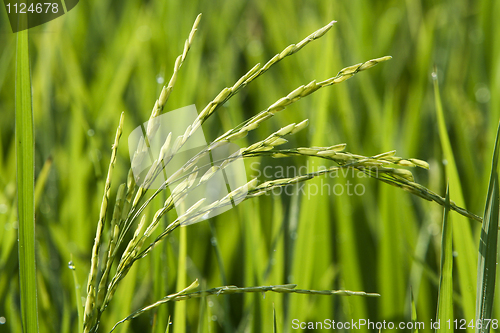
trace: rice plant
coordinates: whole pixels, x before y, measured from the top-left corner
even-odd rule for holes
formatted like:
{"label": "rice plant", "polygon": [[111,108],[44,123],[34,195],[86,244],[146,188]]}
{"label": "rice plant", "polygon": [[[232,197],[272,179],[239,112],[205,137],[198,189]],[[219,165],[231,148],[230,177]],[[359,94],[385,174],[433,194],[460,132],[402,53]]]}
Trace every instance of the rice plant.
{"label": "rice plant", "polygon": [[[111,155],[92,254],[83,322],[83,332],[96,332],[102,315],[111,301],[119,283],[127,274],[135,262],[145,257],[162,241],[179,227],[189,225],[205,219],[219,209],[232,206],[237,202],[262,195],[276,188],[291,185],[343,169],[355,169],[371,177],[401,188],[425,199],[445,205],[465,216],[481,221],[477,216],[443,198],[415,182],[411,172],[399,167],[417,167],[428,169],[428,164],[424,161],[412,158],[406,159],[395,156],[395,150],[372,156],[353,154],[345,151],[346,143],[327,147],[307,147],[291,149],[278,149],[288,141],[284,138],[296,133],[308,126],[308,120],[287,125],[260,141],[256,142],[225,158],[216,165],[199,163],[202,157],[210,154],[221,145],[241,139],[268,119],[278,114],[291,104],[325,87],[340,83],[359,73],[391,58],[387,56],[374,59],[342,69],[332,78],[319,82],[313,81],[297,88],[262,111],[217,138],[164,180],[157,190],[148,196],[148,188],[191,137],[216,110],[247,85],[270,69],[274,65],[286,57],[295,53],[311,42],[323,36],[333,26],[332,22],[311,34],[297,44],[292,44],[273,57],[264,65],[257,64],[238,80],[233,86],[225,88],[201,111],[193,123],[187,127],[183,135],[173,139],[170,131],[162,146],[158,158],[154,159],[141,184],[135,182],[140,180],[130,167],[127,182],[119,186],[111,220],[106,217],[114,166],[117,161],[116,154],[123,129],[124,115],[120,118]],[[222,173],[239,158],[249,158],[269,155],[278,159],[293,156],[312,156],[334,161],[337,166],[291,178],[282,178],[259,183],[256,178],[235,189],[222,198],[207,203],[203,197],[190,206],[155,237],[151,237],[165,214],[184,201],[198,187],[204,184],[217,173]],[[204,291],[193,291],[198,285],[196,280],[190,286],[155,303],[136,311],[117,324],[136,317],[144,312],[167,302],[218,294],[253,292],[303,293],[325,295],[379,296],[372,293],[346,291],[319,291],[295,289],[295,285],[260,286],[239,288],[233,286],[219,287]],[[163,88],[153,108],[145,134],[132,155],[132,166],[141,162],[150,147],[147,138],[153,137],[158,128],[154,121],[164,109],[173,90],[182,66],[193,43],[201,15],[196,18],[183,50],[176,60],[171,80]],[[163,206],[150,219],[144,212],[150,202],[167,187],[172,188]],[[109,235],[107,245],[103,242],[106,225]],[[126,241],[126,235],[131,229],[135,229],[130,240]],[[125,251],[118,250],[126,244]],[[199,178],[202,168],[205,173]]]}
{"label": "rice plant", "polygon": [[[362,318],[378,321],[425,323],[419,332],[430,332],[429,321],[451,322],[443,330],[498,331],[493,321],[500,313],[496,305],[496,242],[498,121],[497,36],[500,5],[490,1],[306,2],[296,6],[283,2],[245,1],[98,1],[80,2],[69,14],[30,30],[29,37],[12,34],[5,14],[0,21],[0,234],[0,331],[17,332],[38,326],[39,332],[144,332],[293,332],[296,320],[315,323],[327,318],[342,322]],[[139,123],[143,138],[163,137],[155,122],[189,104],[203,107],[155,150],[147,142],[123,142]],[[199,196],[200,191],[242,164],[246,167],[245,180],[215,199]],[[34,137],[24,127],[25,141],[15,140],[14,125],[24,125],[17,98],[32,96]],[[322,193],[323,186],[347,186],[353,179],[367,190],[362,196]],[[176,162],[204,128],[208,143],[177,166]],[[16,37],[23,37],[31,53],[17,53],[24,83],[16,79]],[[34,169],[28,154],[16,154],[24,143],[33,144]],[[339,21],[307,37],[302,38],[333,18]],[[192,21],[200,11],[203,16],[191,34]],[[21,174],[35,174],[35,187]],[[18,251],[18,244],[29,244],[29,252]],[[372,58],[376,59],[340,70],[344,66]],[[25,167],[16,176],[16,159]],[[36,275],[19,274],[36,267]],[[133,172],[146,164],[143,174]]]}

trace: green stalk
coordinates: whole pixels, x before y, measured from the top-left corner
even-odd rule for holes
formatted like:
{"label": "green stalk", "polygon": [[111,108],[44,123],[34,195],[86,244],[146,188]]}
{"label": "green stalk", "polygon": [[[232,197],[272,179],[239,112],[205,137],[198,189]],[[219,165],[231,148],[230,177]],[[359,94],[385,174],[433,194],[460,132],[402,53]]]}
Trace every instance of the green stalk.
{"label": "green stalk", "polygon": [[[413,296],[413,292],[411,288],[410,287],[410,291],[411,309],[411,321],[413,324],[417,323],[418,320],[416,306],[415,301]],[[418,326],[416,329],[414,325],[411,331],[413,333],[418,333]]]}
{"label": "green stalk", "polygon": [[485,208],[480,240],[478,258],[477,283],[476,310],[476,322],[475,332],[488,333],[491,327],[489,320],[493,319],[492,314],[494,299],[495,287],[498,244],[499,206],[499,193],[498,164],[500,144],[500,125],[497,132],[492,161],[492,166],[488,191]]}
{"label": "green stalk", "polygon": [[19,219],[18,238],[21,301],[21,308],[23,332],[38,332],[36,276],[35,250],[34,179],[34,137],[30,69],[29,65],[28,30],[24,30],[17,33],[16,89],[15,132],[16,142],[17,174],[18,215]]}
{"label": "green stalk", "polygon": [[[179,247],[177,281],[176,286],[178,291],[184,287],[187,279],[186,268],[187,244],[187,237],[186,228],[180,228],[179,239]],[[186,303],[184,302],[178,302],[175,306],[174,319],[173,321],[174,325],[173,329],[174,333],[181,333],[186,332],[186,314],[187,316]]]}
{"label": "green stalk", "polygon": [[451,224],[449,220],[450,206],[450,198],[449,187],[447,187],[445,205],[442,228],[441,251],[440,276],[438,299],[438,305],[436,318],[441,324],[440,329],[436,329],[436,332],[453,332],[453,330],[447,323],[448,320],[453,320],[453,269],[453,259],[452,238],[453,224]]}
{"label": "green stalk", "polygon": [[[450,222],[453,226],[452,236],[453,242],[457,247],[458,256],[456,258],[456,264],[458,275],[458,284],[463,300],[461,307],[463,310],[465,318],[473,318],[475,314],[474,306],[476,294],[475,295],[476,278],[475,273],[477,265],[477,259],[474,255],[478,252],[473,238],[471,226],[466,219],[461,216],[450,214],[449,216]],[[440,138],[443,155],[447,162],[445,166],[445,172],[446,176],[449,180],[449,191],[453,194],[455,203],[460,207],[465,207],[465,203],[459,175],[446,125],[445,117],[438,84],[437,72],[435,71],[433,75],[436,111]]]}

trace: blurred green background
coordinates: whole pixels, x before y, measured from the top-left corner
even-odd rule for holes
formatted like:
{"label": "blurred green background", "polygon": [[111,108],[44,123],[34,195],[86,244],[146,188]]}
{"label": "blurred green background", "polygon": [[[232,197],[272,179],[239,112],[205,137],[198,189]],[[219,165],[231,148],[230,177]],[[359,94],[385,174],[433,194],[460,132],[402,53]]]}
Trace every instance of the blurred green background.
{"label": "blurred green background", "polygon": [[[121,111],[125,112],[125,125],[111,190],[112,199],[130,167],[127,134],[146,120],[182,49],[197,13],[204,13],[197,34],[165,111],[195,104],[199,111],[225,87],[230,86],[257,62],[263,63],[290,44],[296,43],[332,20],[338,21],[326,35],[278,64],[219,109],[203,127],[209,141],[262,110],[303,83],[330,78],[344,67],[389,54],[393,59],[333,87],[326,88],[290,106],[239,143],[243,145],[258,141],[289,123],[309,119],[310,127],[291,138],[286,147],[327,146],[346,142],[348,151],[368,156],[395,149],[399,156],[428,160],[430,171],[414,171],[416,181],[444,196],[447,179],[436,118],[431,73],[436,65],[448,131],[454,152],[467,209],[482,216],[496,127],[500,116],[500,21],[500,2],[487,0],[397,1],[171,1],[103,0],[81,2],[65,16],[30,30],[37,178],[45,165],[50,168],[36,210],[37,261],[40,332],[76,332],[78,325],[74,280],[68,262],[73,260],[80,286],[76,293],[84,298],[92,246],[113,138]],[[326,177],[312,181],[317,186],[351,183],[364,185],[364,195],[317,194],[264,196],[243,202],[238,207],[212,219],[188,227],[188,283],[198,278],[205,289],[223,285],[247,286],[292,283],[303,289],[346,289],[381,293],[379,298],[266,294],[223,296],[187,301],[187,331],[192,332],[272,332],[274,307],[279,332],[292,332],[292,320],[309,321],[337,320],[408,321],[410,317],[410,287],[414,295],[419,319],[427,324],[436,314],[442,207],[372,179]],[[17,250],[14,120],[15,35],[11,32],[6,12],[2,8],[0,18],[0,315],[7,321],[0,325],[1,332],[20,332]],[[101,332],[108,332],[114,323],[138,308],[176,291],[178,230],[146,258],[137,263],[121,285],[102,319]],[[118,328],[120,332],[163,332],[175,308],[173,304],[148,313]],[[455,317],[472,320],[469,303],[463,293],[475,293],[476,285],[463,285],[456,274]],[[258,174],[249,163],[259,161],[261,166],[312,166],[313,161],[299,158],[248,160],[248,177]],[[477,248],[480,224],[461,218],[454,222],[472,230]],[[464,244],[453,244],[457,259],[466,252],[478,252]],[[500,318],[497,306],[494,318]]]}

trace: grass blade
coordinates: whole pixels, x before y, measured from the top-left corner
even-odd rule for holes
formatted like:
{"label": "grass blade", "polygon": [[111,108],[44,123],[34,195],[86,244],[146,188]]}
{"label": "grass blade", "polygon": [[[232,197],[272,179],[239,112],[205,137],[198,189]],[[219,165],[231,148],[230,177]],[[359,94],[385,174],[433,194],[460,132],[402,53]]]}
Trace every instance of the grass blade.
{"label": "grass blade", "polygon": [[276,311],[274,307],[274,303],[273,306],[273,333],[277,333],[278,331],[277,326],[276,315]]}
{"label": "grass blade", "polygon": [[170,323],[171,325],[170,320],[170,315],[168,318],[167,326],[165,332],[165,333],[169,333],[170,331]]}
{"label": "grass blade", "polygon": [[20,280],[22,323],[24,332],[38,332],[36,276],[35,247],[35,218],[34,211],[35,207],[34,188],[34,135],[32,102],[28,39],[28,29],[17,33],[16,93],[16,108],[15,112],[16,122],[15,126],[17,165],[17,188],[19,223],[18,235]]}
{"label": "grass blade", "polygon": [[418,320],[417,314],[415,301],[413,295],[413,291],[411,290],[410,289],[411,308],[411,321],[413,324],[413,326],[411,332],[413,333],[417,333],[419,332],[418,327],[415,326],[415,322],[416,324]]}
{"label": "grass blade", "polygon": [[436,321],[441,323],[440,328],[435,331],[438,332],[453,332],[452,328],[444,324],[449,320],[453,320],[453,278],[452,274],[453,268],[452,229],[453,231],[453,225],[449,222],[450,202],[449,187],[447,187],[442,229],[441,252],[440,277],[438,299],[438,306],[437,310]]}
{"label": "grass blade", "polygon": [[[484,323],[488,319],[492,319],[492,311],[495,287],[497,249],[499,206],[498,162],[499,155],[500,125],[497,132],[494,150],[488,192],[483,221],[479,246],[477,284],[476,311],[476,322]],[[490,325],[480,325],[480,327],[476,327],[476,332],[490,332]]]}
{"label": "grass blade", "polygon": [[[186,267],[187,245],[187,233],[186,228],[180,228],[179,242],[178,266],[176,287],[178,291],[179,289],[184,288],[187,278]],[[187,317],[186,302],[178,302],[175,306],[174,318],[173,320],[174,324],[173,331],[175,333],[179,333],[186,332],[186,323]]]}
{"label": "grass blade", "polygon": [[[456,250],[458,254],[456,258],[459,288],[463,298],[462,307],[464,312],[465,318],[474,318],[474,308],[476,277],[474,274],[477,264],[474,254],[477,250],[474,240],[473,240],[471,227],[467,220],[460,216],[449,214],[450,223],[454,224],[453,233],[453,243],[460,244],[460,248]],[[446,176],[449,180],[450,191],[454,193],[454,200],[457,205],[465,208],[465,204],[459,176],[446,126],[442,103],[439,90],[437,73],[435,70],[432,75],[434,83],[435,100],[440,139],[444,157],[447,162],[445,168]]]}
{"label": "grass blade", "polygon": [[75,291],[75,301],[77,306],[78,320],[78,332],[83,332],[83,307],[81,297],[81,287],[78,281],[78,278],[76,272],[76,268],[74,265],[72,260],[68,263],[68,267],[72,272],[73,279]]}
{"label": "grass blade", "polygon": [[38,209],[43,193],[52,165],[52,159],[50,156],[45,162],[40,172],[36,181],[35,188],[34,196],[35,198],[35,210]]}

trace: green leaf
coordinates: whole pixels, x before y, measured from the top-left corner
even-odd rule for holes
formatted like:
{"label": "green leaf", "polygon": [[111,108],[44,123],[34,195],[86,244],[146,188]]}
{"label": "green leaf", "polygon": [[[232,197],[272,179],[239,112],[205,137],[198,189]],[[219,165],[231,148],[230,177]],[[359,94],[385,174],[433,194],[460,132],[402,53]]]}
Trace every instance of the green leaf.
{"label": "green leaf", "polygon": [[39,174],[35,184],[35,190],[34,194],[35,198],[35,210],[37,210],[40,203],[40,202],[46,182],[47,182],[48,176],[52,166],[52,159],[50,156],[45,162]]}
{"label": "green leaf", "polygon": [[[462,298],[461,306],[464,312],[465,318],[473,318],[474,314],[474,306],[475,294],[474,287],[476,284],[476,277],[474,273],[477,263],[475,255],[477,248],[473,239],[471,227],[468,220],[463,217],[455,214],[450,214],[449,218],[453,228],[453,243],[461,245],[455,249],[457,252],[456,261],[458,277],[458,285]],[[450,192],[454,195],[453,199],[456,204],[461,207],[465,207],[465,203],[464,199],[457,167],[448,134],[439,90],[437,75],[436,70],[433,75],[436,109],[441,145],[446,163],[445,167],[446,175],[449,181]]]}
{"label": "green leaf", "polygon": [[[178,267],[176,287],[178,291],[184,288],[187,280],[186,271],[187,239],[186,228],[180,228],[179,243],[179,248]],[[175,323],[173,329],[173,333],[179,333],[186,332],[186,323],[187,317],[186,302],[177,302],[175,305],[175,309],[173,322]]]}
{"label": "green leaf", "polygon": [[28,39],[28,29],[17,33],[16,89],[16,108],[15,113],[16,120],[15,129],[17,165],[17,185],[18,207],[19,227],[18,231],[19,239],[18,245],[19,251],[19,259],[21,302],[22,323],[24,332],[38,332],[36,276],[35,251],[35,225],[34,174],[34,136],[32,102]]}
{"label": "green leaf", "polygon": [[[84,316],[83,312],[84,308],[82,304],[81,289],[76,272],[76,268],[73,263],[73,259],[68,263],[68,267],[72,272],[73,279],[75,292],[75,299],[77,307],[78,319],[78,332],[83,332],[83,324]],[[72,254],[71,257],[72,259]]]}
{"label": "green leaf", "polygon": [[277,333],[278,331],[277,327],[276,312],[274,307],[274,303],[273,305],[273,333]]}
{"label": "green leaf", "polygon": [[418,333],[418,326],[415,326],[415,322],[416,324],[418,319],[417,316],[417,314],[415,301],[413,296],[413,292],[410,288],[411,309],[411,321],[413,324],[413,326],[411,332],[414,333]]}
{"label": "green leaf", "polygon": [[[498,160],[499,156],[500,125],[499,125],[496,138],[492,162],[492,165],[483,221],[479,246],[477,282],[476,313],[476,322],[485,323],[484,319],[492,319],[492,311],[495,287],[497,248],[499,208]],[[490,325],[478,325],[475,332],[490,332]]]}
{"label": "green leaf", "polygon": [[444,324],[449,320],[453,320],[453,269],[453,260],[452,235],[453,225],[449,222],[450,202],[449,187],[447,187],[442,229],[441,252],[440,276],[436,322],[441,323],[440,328],[435,330],[438,332],[453,332],[453,329]]}
{"label": "green leaf", "polygon": [[170,329],[170,319],[171,319],[169,315],[168,320],[165,333],[169,333]]}

